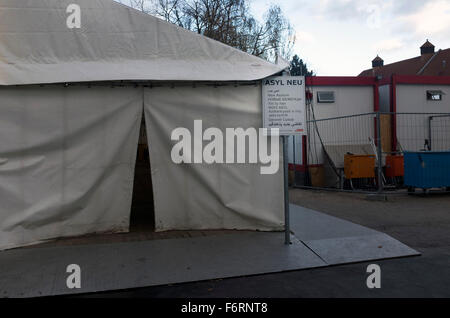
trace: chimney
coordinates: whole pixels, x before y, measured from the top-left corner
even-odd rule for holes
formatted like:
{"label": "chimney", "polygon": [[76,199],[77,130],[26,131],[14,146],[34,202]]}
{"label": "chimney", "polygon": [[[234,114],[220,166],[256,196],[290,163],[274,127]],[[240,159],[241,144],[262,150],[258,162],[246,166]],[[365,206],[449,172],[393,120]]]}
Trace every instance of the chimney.
{"label": "chimney", "polygon": [[421,55],[428,54],[434,54],[435,52],[435,47],[432,43],[431,44],[427,38],[427,41],[422,45],[420,49],[421,49]]}
{"label": "chimney", "polygon": [[377,54],[377,56],[372,62],[372,68],[380,67],[384,66],[384,62],[383,59],[381,59]]}

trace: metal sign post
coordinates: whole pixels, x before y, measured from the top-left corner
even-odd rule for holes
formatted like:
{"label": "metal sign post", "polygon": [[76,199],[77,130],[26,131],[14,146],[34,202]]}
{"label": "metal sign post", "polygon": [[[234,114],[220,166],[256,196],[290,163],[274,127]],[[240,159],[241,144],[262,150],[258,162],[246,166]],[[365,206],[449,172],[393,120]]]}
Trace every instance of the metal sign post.
{"label": "metal sign post", "polygon": [[289,198],[289,181],[288,140],[289,136],[302,135],[306,135],[306,114],[305,91],[305,77],[301,76],[277,76],[264,79],[262,87],[263,100],[263,127],[268,129],[275,128],[279,129],[280,139],[283,147],[284,197],[285,233],[285,244],[291,244],[290,221]]}
{"label": "metal sign post", "polygon": [[289,188],[288,177],[289,179],[288,170],[288,136],[280,136],[283,146],[283,158],[284,180],[284,203],[285,225],[285,244],[287,245],[291,244],[290,229],[290,220],[289,197]]}
{"label": "metal sign post", "polygon": [[377,153],[377,164],[378,190],[378,194],[381,194],[383,190],[383,184],[382,163],[382,148],[381,127],[381,119],[380,112],[376,112],[376,119],[377,141],[376,147]]}

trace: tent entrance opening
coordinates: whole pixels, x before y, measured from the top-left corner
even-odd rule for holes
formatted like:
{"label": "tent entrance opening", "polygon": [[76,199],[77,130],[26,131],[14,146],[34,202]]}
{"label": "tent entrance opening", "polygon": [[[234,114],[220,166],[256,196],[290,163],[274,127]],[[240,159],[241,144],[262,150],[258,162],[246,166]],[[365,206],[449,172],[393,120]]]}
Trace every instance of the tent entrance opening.
{"label": "tent entrance opening", "polygon": [[137,156],[135,170],[132,205],[130,224],[130,232],[154,231],[155,225],[154,200],[153,195],[153,191],[151,170],[151,166],[148,148],[149,146],[146,132],[145,119],[143,115],[140,131]]}

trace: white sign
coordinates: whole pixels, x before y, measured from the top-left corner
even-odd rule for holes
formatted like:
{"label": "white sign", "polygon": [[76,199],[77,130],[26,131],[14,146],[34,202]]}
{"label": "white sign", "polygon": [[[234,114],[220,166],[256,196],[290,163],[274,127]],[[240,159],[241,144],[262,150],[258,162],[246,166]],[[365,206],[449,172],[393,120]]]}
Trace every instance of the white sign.
{"label": "white sign", "polygon": [[273,128],[279,128],[280,135],[284,136],[289,135],[307,135],[306,122],[305,83],[305,77],[301,76],[284,76],[282,77],[270,77],[262,81],[263,107],[263,127],[268,129]]}

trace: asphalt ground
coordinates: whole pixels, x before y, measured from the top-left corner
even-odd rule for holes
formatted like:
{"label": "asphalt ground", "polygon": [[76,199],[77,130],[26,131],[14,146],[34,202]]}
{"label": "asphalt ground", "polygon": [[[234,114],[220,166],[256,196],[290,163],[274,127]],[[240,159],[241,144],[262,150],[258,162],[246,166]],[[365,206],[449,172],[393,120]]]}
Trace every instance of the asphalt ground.
{"label": "asphalt ground", "polygon": [[[353,222],[388,234],[422,253],[422,256],[336,266],[324,268],[219,280],[143,288],[138,289],[85,295],[80,297],[155,298],[301,298],[316,297],[320,298],[365,297],[450,297],[450,194],[413,195],[390,195],[387,201],[377,201],[367,200],[365,195],[357,194],[313,191],[295,189],[290,192],[290,202]],[[368,264],[378,264],[381,268],[381,289],[369,289],[366,284]]]}

